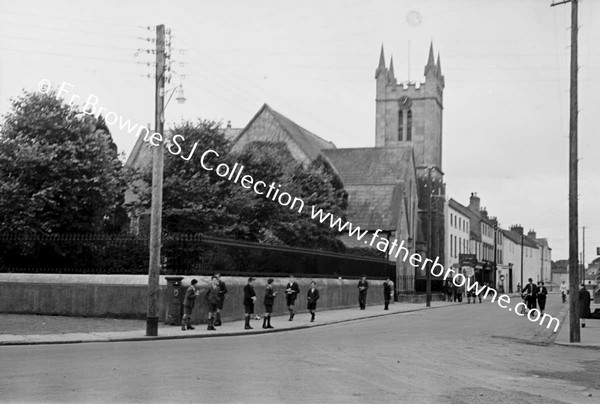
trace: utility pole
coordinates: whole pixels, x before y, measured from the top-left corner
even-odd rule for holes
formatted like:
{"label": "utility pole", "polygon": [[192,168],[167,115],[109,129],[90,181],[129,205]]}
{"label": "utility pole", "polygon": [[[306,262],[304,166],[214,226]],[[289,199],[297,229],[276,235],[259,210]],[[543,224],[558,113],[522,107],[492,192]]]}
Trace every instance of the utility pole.
{"label": "utility pole", "polygon": [[586,227],[584,226],[583,226],[582,253],[582,270],[581,279],[582,283],[585,283],[585,276],[586,272],[585,263],[585,231]]}
{"label": "utility pole", "polygon": [[156,63],[155,86],[155,132],[160,134],[161,138],[156,138],[158,145],[153,145],[152,191],[151,212],[150,241],[147,313],[146,336],[158,336],[158,305],[159,277],[161,266],[161,242],[163,177],[164,155],[163,145],[164,139],[163,129],[164,117],[165,52],[165,25],[157,25],[156,30]]}
{"label": "utility pole", "polygon": [[[432,197],[433,191],[432,187],[431,172],[432,167],[430,166],[428,169],[428,251],[427,256],[431,259],[433,259],[433,250],[432,246],[433,242],[432,231]],[[427,269],[426,276],[426,307],[431,307],[431,267]]]}
{"label": "utility pole", "polygon": [[520,280],[521,290],[518,291],[518,293],[522,293],[521,292],[524,287],[523,281],[524,281],[523,277],[523,273],[524,267],[523,269],[524,261],[524,237],[522,233],[521,235],[521,263]]}
{"label": "utility pole", "polygon": [[569,135],[570,142],[569,161],[569,272],[569,287],[571,292],[569,298],[570,324],[570,342],[580,342],[580,330],[578,306],[579,274],[577,269],[578,259],[578,149],[578,45],[578,0],[564,0],[550,5],[554,6],[571,2],[571,42],[570,65],[570,112]]}
{"label": "utility pole", "polygon": [[497,218],[493,228],[494,232],[494,254],[493,273],[493,287],[497,289],[497,237],[498,223]]}

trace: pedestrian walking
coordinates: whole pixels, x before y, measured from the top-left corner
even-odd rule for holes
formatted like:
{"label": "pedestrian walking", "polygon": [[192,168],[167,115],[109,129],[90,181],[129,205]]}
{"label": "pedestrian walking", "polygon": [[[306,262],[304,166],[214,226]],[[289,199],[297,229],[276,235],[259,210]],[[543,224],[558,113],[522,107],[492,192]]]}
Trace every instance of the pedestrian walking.
{"label": "pedestrian walking", "polygon": [[525,300],[528,310],[536,309],[536,305],[537,295],[538,292],[537,287],[533,282],[532,278],[528,278],[528,284],[523,288],[522,292],[525,296]]}
{"label": "pedestrian walking", "polygon": [[544,313],[546,302],[548,292],[545,286],[544,287],[544,282],[539,282],[538,285],[538,293],[537,300],[542,316]]}
{"label": "pedestrian walking", "polygon": [[183,314],[181,327],[182,331],[196,329],[191,324],[191,316],[195,301],[196,297],[200,294],[195,285],[199,282],[195,279],[193,279],[189,288],[186,290],[183,303],[184,314]]}
{"label": "pedestrian walking", "polygon": [[264,329],[270,329],[275,328],[271,324],[271,316],[273,308],[274,300],[277,294],[277,292],[273,290],[273,285],[274,279],[270,277],[267,281],[267,285],[265,291],[263,303],[265,308],[265,314],[262,327]]}
{"label": "pedestrian walking", "polygon": [[[447,297],[447,301],[450,302],[452,301],[453,295],[453,289],[450,280],[446,280],[444,289]],[[456,301],[456,299],[453,300]]]}
{"label": "pedestrian walking", "polygon": [[214,326],[215,318],[220,300],[219,289],[219,280],[217,276],[212,276],[210,285],[205,295],[205,299],[207,303],[208,307],[208,321],[207,330],[217,330]]}
{"label": "pedestrian walking", "polygon": [[294,308],[295,301],[300,291],[298,284],[295,282],[295,278],[293,275],[289,275],[289,280],[286,286],[286,302],[290,314],[289,321],[292,321],[295,315]]}
{"label": "pedestrian walking", "polygon": [[384,281],[383,285],[384,305],[384,310],[389,310],[389,304],[393,293],[392,290],[390,283],[390,279],[388,278]]}
{"label": "pedestrian walking", "polygon": [[365,275],[362,275],[361,279],[358,283],[357,287],[359,291],[359,305],[361,310],[365,310],[366,308],[366,302],[369,285]]}
{"label": "pedestrian walking", "polygon": [[562,303],[565,303],[566,301],[566,296],[568,293],[567,285],[566,284],[564,280],[561,283],[559,290],[560,290],[562,299]]}
{"label": "pedestrian walking", "polygon": [[245,330],[254,329],[250,325],[250,317],[254,312],[254,303],[257,299],[255,291],[253,285],[256,278],[250,277],[247,283],[244,287],[244,298],[243,302],[245,311]]}
{"label": "pedestrian walking", "polygon": [[217,307],[216,314],[216,318],[214,322],[214,326],[221,326],[222,322],[221,321],[221,311],[223,308],[226,295],[228,292],[225,282],[221,278],[221,274],[215,274],[218,280],[219,294],[219,301]]}
{"label": "pedestrian walking", "polygon": [[585,284],[581,284],[578,296],[579,304],[579,315],[582,329],[586,327],[586,323],[585,319],[590,317],[590,301],[591,301],[589,292],[587,290]]}
{"label": "pedestrian walking", "polygon": [[307,293],[307,308],[309,311],[311,315],[311,322],[314,322],[315,318],[315,314],[317,302],[320,297],[319,291],[316,287],[316,283],[315,281],[311,281],[310,288]]}

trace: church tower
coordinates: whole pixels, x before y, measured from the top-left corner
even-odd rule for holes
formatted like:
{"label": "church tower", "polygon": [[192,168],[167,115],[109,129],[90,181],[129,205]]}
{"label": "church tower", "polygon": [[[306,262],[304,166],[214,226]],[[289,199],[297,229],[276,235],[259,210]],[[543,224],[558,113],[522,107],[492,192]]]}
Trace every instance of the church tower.
{"label": "church tower", "polygon": [[379,63],[375,73],[376,85],[376,147],[393,147],[408,143],[413,145],[418,174],[422,176],[428,167],[435,167],[431,175],[438,179],[442,180],[442,122],[444,81],[439,54],[435,63],[432,43],[429,50],[429,57],[424,70],[425,82],[404,82],[398,83],[394,74],[393,57],[390,61],[389,69],[386,66],[384,52],[382,45]]}

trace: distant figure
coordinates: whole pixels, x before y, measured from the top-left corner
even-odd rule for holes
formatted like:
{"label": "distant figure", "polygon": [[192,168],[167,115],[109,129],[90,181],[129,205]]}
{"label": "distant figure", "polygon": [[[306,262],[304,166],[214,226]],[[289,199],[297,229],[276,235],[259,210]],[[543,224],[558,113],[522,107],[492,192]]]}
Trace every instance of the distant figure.
{"label": "distant figure", "polygon": [[579,314],[582,328],[586,327],[585,319],[590,317],[590,295],[585,286],[585,284],[581,284],[578,296],[579,304]]}
{"label": "distant figure", "polygon": [[195,302],[196,297],[201,293],[196,289],[197,280],[193,279],[191,282],[191,285],[186,291],[183,303],[184,313],[182,319],[182,323],[181,327],[182,331],[188,330],[192,330],[196,329],[191,325],[191,316],[192,312]]}
{"label": "distant figure", "polygon": [[361,310],[365,310],[366,308],[367,290],[368,292],[369,285],[365,275],[362,275],[361,279],[358,283],[357,287],[359,291],[359,305]]}
{"label": "distant figure", "polygon": [[533,282],[532,278],[528,278],[528,284],[523,288],[522,293],[524,296],[528,311],[529,310],[536,309],[536,305],[537,295],[538,292],[537,287]]}
{"label": "distant figure", "polygon": [[212,276],[210,285],[206,292],[205,299],[207,303],[208,307],[208,323],[207,330],[217,330],[214,326],[215,316],[217,312],[217,308],[220,300],[218,279],[217,276]]}
{"label": "distant figure", "polygon": [[566,301],[566,296],[568,293],[568,289],[566,284],[564,280],[563,280],[560,285],[560,287],[559,289],[561,293],[562,299],[562,303],[565,303]]}
{"label": "distant figure", "polygon": [[393,292],[390,284],[391,282],[389,278],[388,278],[384,281],[383,285],[384,305],[384,310],[389,310],[389,305]]}
{"label": "distant figure", "polygon": [[320,297],[319,291],[316,287],[316,283],[315,281],[311,281],[310,288],[307,293],[307,308],[309,311],[311,315],[311,322],[314,322],[315,318],[315,314],[317,302]]}
{"label": "distant figure", "polygon": [[277,292],[273,290],[273,285],[274,279],[270,277],[267,281],[267,285],[265,289],[264,299],[265,315],[262,328],[265,329],[272,329],[271,322],[271,316],[273,308],[274,300],[277,294]]}
{"label": "distant figure", "polygon": [[225,296],[228,292],[226,285],[221,279],[220,273],[215,275],[216,276],[218,280],[219,292],[219,302],[217,306],[216,315],[216,319],[214,323],[214,326],[221,326],[221,311],[223,308],[225,297]]}
{"label": "distant figure", "polygon": [[294,306],[296,298],[300,291],[298,284],[296,283],[293,275],[289,275],[289,281],[286,286],[286,302],[290,314],[289,321],[292,321],[295,315],[294,310]]}
{"label": "distant figure", "polygon": [[546,302],[548,292],[545,286],[544,287],[544,282],[539,282],[538,285],[538,294],[537,298],[540,311],[543,316],[544,313]]}
{"label": "distant figure", "polygon": [[453,293],[453,289],[450,280],[446,280],[446,282],[444,288],[445,293],[447,297],[447,301],[450,302],[452,301]]}
{"label": "distant figure", "polygon": [[245,312],[245,330],[254,329],[250,325],[250,317],[254,312],[254,303],[257,298],[254,289],[253,284],[256,278],[250,277],[247,283],[244,287],[244,297],[243,301]]}

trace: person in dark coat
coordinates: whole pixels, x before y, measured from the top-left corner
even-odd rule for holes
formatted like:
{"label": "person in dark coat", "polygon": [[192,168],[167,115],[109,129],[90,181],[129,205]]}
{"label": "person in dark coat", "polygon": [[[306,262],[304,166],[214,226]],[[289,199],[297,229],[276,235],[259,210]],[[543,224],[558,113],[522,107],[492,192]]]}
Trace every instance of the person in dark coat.
{"label": "person in dark coat", "polygon": [[250,325],[250,317],[254,312],[254,303],[257,298],[254,289],[253,285],[256,278],[250,277],[247,283],[244,287],[244,297],[243,302],[245,310],[245,330],[254,329]]}
{"label": "person in dark coat", "polygon": [[365,275],[362,275],[361,279],[358,283],[357,287],[359,291],[359,305],[361,310],[365,310],[366,308],[367,290],[368,292],[369,285]]}
{"label": "person in dark coat", "polygon": [[270,278],[267,281],[267,285],[265,291],[263,303],[265,308],[265,317],[263,318],[263,322],[262,329],[272,329],[271,322],[271,316],[273,308],[274,300],[277,294],[277,292],[273,290],[273,285],[274,279]]}
{"label": "person in dark coat", "polygon": [[294,307],[295,301],[300,291],[298,284],[296,283],[293,275],[289,275],[289,281],[286,286],[285,293],[286,291],[286,302],[290,314],[289,321],[292,321],[295,315],[294,311]]}
{"label": "person in dark coat", "polygon": [[392,289],[389,278],[387,278],[385,282],[384,280],[383,286],[384,302],[384,310],[389,310],[389,304],[391,299],[392,293]]}
{"label": "person in dark coat", "polygon": [[539,282],[538,285],[538,292],[537,299],[538,305],[542,315],[544,314],[544,313],[546,302],[548,292],[545,286],[544,287],[544,282]]}
{"label": "person in dark coat", "polygon": [[219,292],[219,302],[217,306],[216,317],[214,324],[214,326],[221,326],[222,322],[221,321],[221,311],[223,308],[225,297],[225,296],[228,292],[225,282],[224,283],[221,279],[220,273],[215,275],[216,276],[218,280]]}
{"label": "person in dark coat", "polygon": [[315,314],[317,302],[320,297],[319,291],[316,287],[316,283],[315,281],[311,281],[310,288],[307,293],[307,308],[311,314],[311,322],[314,322],[315,318]]}
{"label": "person in dark coat", "polygon": [[528,310],[536,309],[537,293],[538,293],[537,286],[533,282],[532,278],[528,278],[528,284],[523,288],[522,293],[525,297],[525,301],[527,305]]}
{"label": "person in dark coat", "polygon": [[215,317],[220,300],[218,279],[217,276],[212,276],[210,285],[206,292],[205,299],[207,303],[208,307],[208,323],[207,330],[216,330],[215,326],[214,328]]}
{"label": "person in dark coat", "polygon": [[[445,287],[445,292],[447,297],[447,301],[450,302],[452,301],[453,293],[453,288],[451,283],[450,280],[446,280]],[[456,301],[456,299],[453,300]]]}
{"label": "person in dark coat", "polygon": [[585,319],[590,317],[590,295],[585,286],[585,284],[581,284],[578,295],[579,307],[579,315],[581,323],[581,327],[584,328],[586,324]]}
{"label": "person in dark coat", "polygon": [[195,329],[191,324],[191,316],[192,312],[195,302],[196,297],[201,293],[196,289],[195,285],[199,282],[195,279],[193,279],[189,288],[186,290],[183,303],[183,307],[184,313],[182,319],[182,326],[181,324],[182,331]]}

